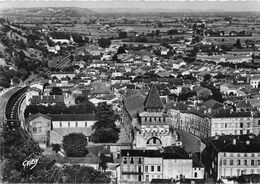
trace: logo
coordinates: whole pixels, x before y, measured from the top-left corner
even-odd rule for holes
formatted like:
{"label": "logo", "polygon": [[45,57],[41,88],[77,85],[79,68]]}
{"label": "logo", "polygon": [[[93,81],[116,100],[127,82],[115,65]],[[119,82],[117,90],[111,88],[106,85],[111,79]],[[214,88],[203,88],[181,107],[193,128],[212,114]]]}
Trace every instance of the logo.
{"label": "logo", "polygon": [[39,158],[35,159],[27,160],[25,160],[22,164],[25,170],[26,169],[32,170],[37,164],[39,160]]}

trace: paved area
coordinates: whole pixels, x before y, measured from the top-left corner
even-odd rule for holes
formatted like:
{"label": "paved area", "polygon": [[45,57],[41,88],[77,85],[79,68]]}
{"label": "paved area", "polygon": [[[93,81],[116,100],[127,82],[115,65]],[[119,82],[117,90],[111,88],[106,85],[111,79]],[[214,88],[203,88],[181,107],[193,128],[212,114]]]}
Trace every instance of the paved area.
{"label": "paved area", "polygon": [[124,129],[120,124],[120,128],[119,141],[118,139],[117,143],[130,143],[129,137],[127,135],[125,131],[125,127]]}
{"label": "paved area", "polygon": [[184,146],[186,151],[196,153],[196,152],[200,152],[203,150],[200,150],[205,148],[205,144],[201,142],[200,138],[189,133],[181,130],[176,130],[177,132],[177,134],[179,134],[183,143],[183,147]]}

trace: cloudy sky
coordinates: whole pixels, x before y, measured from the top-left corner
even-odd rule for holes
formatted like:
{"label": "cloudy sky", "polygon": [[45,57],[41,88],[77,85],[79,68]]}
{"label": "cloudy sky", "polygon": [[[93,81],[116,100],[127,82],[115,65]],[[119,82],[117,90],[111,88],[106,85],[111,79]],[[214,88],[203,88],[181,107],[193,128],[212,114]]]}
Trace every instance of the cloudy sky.
{"label": "cloudy sky", "polygon": [[183,10],[202,11],[209,11],[213,10],[224,11],[260,11],[260,0],[209,0],[167,0],[153,0],[155,1],[149,0],[0,0],[0,7],[1,9],[17,7],[79,7],[92,9],[95,8],[131,8],[160,9],[171,9],[179,11]]}

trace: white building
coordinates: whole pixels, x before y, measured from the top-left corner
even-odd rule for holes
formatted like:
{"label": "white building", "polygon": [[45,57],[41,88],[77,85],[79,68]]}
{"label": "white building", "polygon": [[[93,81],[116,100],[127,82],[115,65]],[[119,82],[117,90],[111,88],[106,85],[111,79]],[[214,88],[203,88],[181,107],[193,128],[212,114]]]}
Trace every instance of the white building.
{"label": "white building", "polygon": [[254,119],[251,113],[252,112],[232,112],[232,110],[228,109],[222,109],[224,110],[220,110],[212,117],[211,118],[211,136],[220,135],[238,135],[249,134],[253,133],[254,123]]}

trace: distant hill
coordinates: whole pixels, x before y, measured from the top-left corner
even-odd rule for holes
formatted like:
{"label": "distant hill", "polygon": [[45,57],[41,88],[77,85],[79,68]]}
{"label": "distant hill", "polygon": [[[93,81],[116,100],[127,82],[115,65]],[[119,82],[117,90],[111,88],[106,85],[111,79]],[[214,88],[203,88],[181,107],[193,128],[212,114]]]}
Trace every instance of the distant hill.
{"label": "distant hill", "polygon": [[17,8],[5,9],[0,12],[0,15],[5,16],[41,16],[52,17],[63,17],[67,16],[74,17],[78,17],[95,14],[96,13],[86,8],[68,7],[48,7],[44,8]]}

